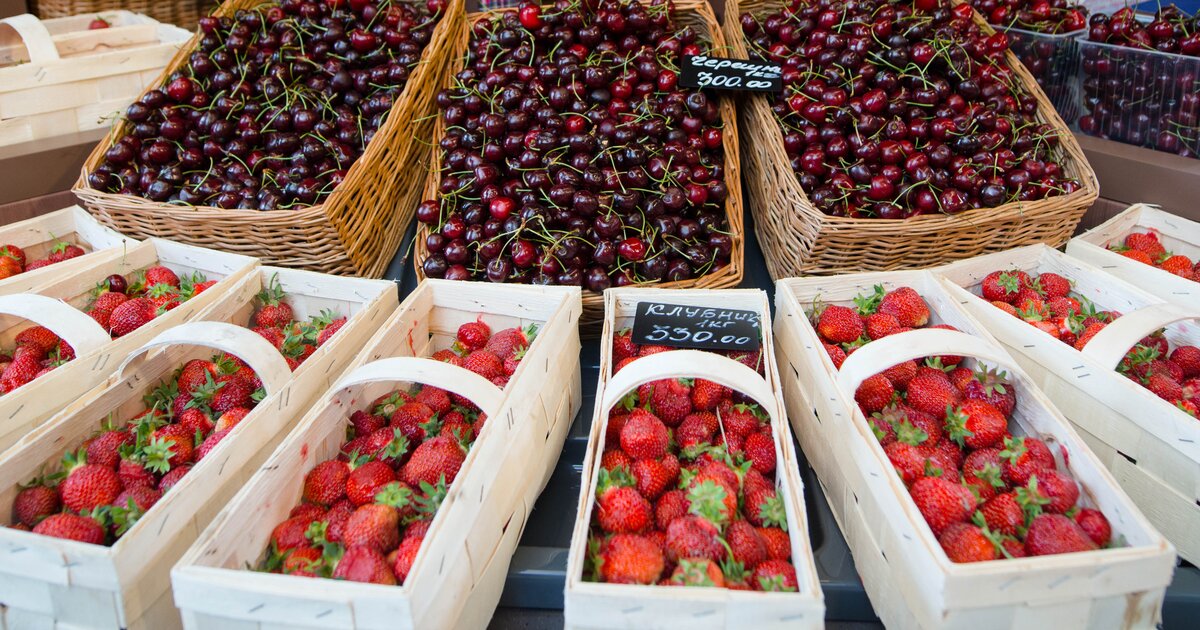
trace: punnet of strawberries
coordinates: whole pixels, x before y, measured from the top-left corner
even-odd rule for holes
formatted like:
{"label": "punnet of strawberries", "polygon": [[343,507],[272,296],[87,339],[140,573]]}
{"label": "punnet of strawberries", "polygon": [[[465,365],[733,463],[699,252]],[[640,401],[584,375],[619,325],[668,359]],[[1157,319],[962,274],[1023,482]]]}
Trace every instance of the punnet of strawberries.
{"label": "punnet of strawberries", "polygon": [[[317,464],[305,474],[301,502],[274,529],[258,570],[307,577],[322,577],[389,585],[404,584],[440,505],[460,471],[467,455],[488,419],[473,402],[431,384],[390,392],[350,415],[347,437],[337,456]],[[492,333],[489,326],[481,320],[461,325],[451,348],[440,350],[431,357],[469,369],[503,387],[520,362],[533,339],[534,329],[509,328]]]}
{"label": "punnet of strawberries", "polygon": [[1152,266],[1189,280],[1200,282],[1200,258],[1194,260],[1188,256],[1168,251],[1162,243],[1154,231],[1134,232],[1126,236],[1122,243],[1109,244],[1108,249],[1138,262]]}
{"label": "punnet of strawberries", "polygon": [[144,410],[120,421],[114,415],[103,422],[101,428],[76,450],[65,453],[57,471],[44,474],[24,484],[14,500],[11,527],[53,537],[110,546],[128,532],[138,520],[197,465],[249,414],[263,397],[260,380],[251,368],[234,356],[221,353],[208,360],[196,359],[187,362],[143,397]]}
{"label": "punnet of strawberries", "polygon": [[290,369],[294,371],[318,349],[327,343],[347,322],[347,318],[327,309],[310,317],[305,321],[296,321],[293,311],[276,273],[256,296],[257,308],[250,323],[254,332],[264,338],[282,354]]}
{"label": "punnet of strawberries", "polygon": [[[600,582],[673,586],[702,586],[761,591],[797,591],[796,569],[792,564],[788,520],[776,480],[776,448],[770,420],[756,403],[731,389],[703,379],[664,379],[640,386],[609,412],[605,428],[605,442],[595,499],[585,578]],[[627,330],[613,337],[615,372],[642,356],[673,350],[666,347],[634,344]],[[761,352],[726,352],[730,357],[761,372]]]}
{"label": "punnet of strawberries", "polygon": [[[1084,297],[1071,292],[1071,280],[1051,272],[1034,275],[1016,269],[994,271],[984,278],[980,288],[983,297],[999,308],[1081,351],[1107,325],[1120,316],[1120,312],[1099,310]],[[1145,337],[1129,350],[1118,366],[1117,371],[1192,416],[1200,419],[1200,348],[1189,345],[1177,345],[1173,348],[1161,329]],[[1153,238],[1139,239],[1136,234],[1129,237],[1135,245],[1145,246]]]}
{"label": "punnet of strawberries", "polygon": [[78,245],[65,241],[57,240],[43,259],[27,260],[27,255],[21,247],[13,244],[0,245],[0,279],[11,277],[27,271],[31,271],[84,255],[86,251]]}
{"label": "punnet of strawberries", "polygon": [[173,204],[213,206],[224,209],[285,210],[320,205],[345,178],[350,168],[360,158],[401,95],[446,8],[446,0],[278,0],[222,17],[208,16],[199,19],[199,38],[185,65],[167,76],[164,85],[151,89],[124,111],[129,130],[105,151],[102,163],[86,176],[93,189]]}
{"label": "punnet of strawberries", "polygon": [[517,9],[480,20],[473,25],[466,65],[437,99],[446,134],[439,141],[442,163],[437,198],[421,202],[416,218],[430,229],[424,240],[430,255],[421,263],[425,275],[435,278],[581,286],[597,293],[611,286],[692,279],[729,264],[735,236],[730,234],[724,210],[728,195],[721,114],[715,96],[679,86],[680,55],[701,55],[711,45],[693,26],[679,24],[670,1],[558,0],[546,8],[527,0]]}
{"label": "punnet of strawberries", "polygon": [[972,7],[943,0],[864,0],[859,2],[794,0],[766,17],[744,13],[739,21],[752,55],[783,64],[783,92],[771,103],[791,165],[811,202],[825,214],[855,218],[899,219],[931,214],[952,214],[1067,194],[1080,189],[1081,183],[1063,171],[1059,132],[1037,119],[1039,105],[1007,63],[1008,38],[1004,33],[987,34],[973,20]]}
{"label": "punnet of strawberries", "polygon": [[[1043,440],[1035,436],[1014,434],[1011,422],[1019,393],[1003,372],[988,368],[970,369],[962,356],[947,355],[902,362],[864,380],[854,398],[911,498],[952,562],[973,562],[1093,550],[1115,544],[1108,520],[1099,510],[1079,504],[1080,489]],[[857,309],[835,305],[816,309],[812,315],[818,334],[839,367],[838,355],[904,329],[928,327],[932,311],[912,287],[899,287],[889,292],[878,286],[874,293],[856,299]]]}

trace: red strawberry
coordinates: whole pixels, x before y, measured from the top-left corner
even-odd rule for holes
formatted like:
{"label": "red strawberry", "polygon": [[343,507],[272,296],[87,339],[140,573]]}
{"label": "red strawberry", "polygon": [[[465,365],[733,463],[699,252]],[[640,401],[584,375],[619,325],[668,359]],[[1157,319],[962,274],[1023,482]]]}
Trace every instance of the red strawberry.
{"label": "red strawberry", "polygon": [[643,536],[624,534],[618,534],[599,544],[597,571],[601,579],[605,582],[621,584],[655,584],[665,568],[665,563],[662,550],[654,542]]}
{"label": "red strawberry", "polygon": [[1071,289],[1071,281],[1060,275],[1051,272],[1047,272],[1039,275],[1037,283],[1041,288],[1045,298],[1047,301],[1068,296]]}
{"label": "red strawberry", "polygon": [[224,430],[219,430],[215,431],[209,435],[195,452],[195,461],[199,462],[208,454],[212,452],[231,430],[228,429]]}
{"label": "red strawberry", "polygon": [[1082,350],[1100,330],[1102,330],[1107,324],[1102,322],[1098,322],[1086,326],[1084,332],[1079,335],[1075,343],[1073,344],[1076,350]]}
{"label": "red strawberry", "polygon": [[697,411],[710,411],[714,410],[719,402],[730,395],[730,390],[726,387],[704,379],[696,379],[693,383],[691,394],[691,398],[692,408]]}
{"label": "red strawberry", "polygon": [[847,354],[841,347],[822,342],[822,345],[833,363],[835,369],[840,369],[846,358]]}
{"label": "red strawberry", "polygon": [[1060,514],[1043,514],[1034,518],[1028,529],[1025,540],[1025,549],[1029,555],[1035,556],[1095,550],[1097,546],[1080,526],[1070,519]]}
{"label": "red strawberry", "polygon": [[30,527],[34,527],[43,519],[61,510],[61,504],[58,493],[53,489],[44,485],[35,485],[22,489],[16,496],[13,506],[14,522],[23,523]]}
{"label": "red strawberry", "polygon": [[981,506],[980,511],[989,529],[1010,536],[1015,536],[1019,527],[1023,527],[1025,515],[1016,494],[1011,491],[998,495],[988,500]]}
{"label": "red strawberry", "polygon": [[346,490],[346,496],[357,506],[375,502],[375,497],[379,490],[396,479],[393,469],[388,465],[380,461],[369,461],[352,470],[345,482]]}
{"label": "red strawberry", "polygon": [[1002,474],[1005,481],[1015,486],[1026,484],[1031,476],[1045,470],[1053,470],[1055,466],[1054,458],[1049,449],[1040,439],[1029,437],[1005,438],[1004,443],[1004,449],[1000,454],[1002,461]]}
{"label": "red strawberry", "polygon": [[1170,360],[1177,365],[1178,365],[1182,373],[1182,379],[1188,379],[1193,377],[1200,376],[1200,348],[1193,346],[1179,346],[1170,354]]}
{"label": "red strawberry", "polygon": [[175,308],[181,303],[181,298],[176,288],[166,284],[160,284],[149,287],[143,297],[150,299],[154,306],[157,313],[162,313]]}
{"label": "red strawberry", "polygon": [[276,273],[256,297],[261,304],[254,318],[255,325],[259,327],[274,328],[280,328],[290,325],[294,319],[293,308],[284,300],[286,296]]}
{"label": "red strawberry", "polygon": [[32,355],[19,353],[0,373],[0,388],[4,393],[11,392],[35,379],[42,370],[40,359]]}
{"label": "red strawberry", "polygon": [[190,395],[210,380],[214,380],[221,374],[217,365],[211,361],[195,359],[187,362],[181,370],[176,380],[179,395]]}
{"label": "red strawberry", "polygon": [[783,560],[772,559],[763,562],[756,567],[750,582],[755,590],[773,592],[794,592],[798,590],[798,585],[795,570],[791,563]]}
{"label": "red strawberry", "polygon": [[901,327],[916,328],[922,327],[929,323],[930,313],[928,306],[919,294],[913,288],[904,286],[896,289],[884,295],[879,304],[877,312],[895,316]]}
{"label": "red strawberry", "polygon": [[864,324],[858,312],[851,308],[835,305],[828,305],[820,314],[816,328],[819,335],[825,340],[831,343],[850,343],[861,337],[864,331]]}
{"label": "red strawberry", "polygon": [[678,462],[672,454],[668,453],[660,460],[643,459],[635,461],[632,465],[632,473],[636,481],[637,491],[647,499],[654,500],[659,496],[676,481],[679,469]]}
{"label": "red strawberry", "polygon": [[45,327],[36,325],[27,328],[18,333],[14,339],[16,346],[20,346],[31,345],[41,350],[43,355],[47,354],[56,348],[61,339],[54,333]]}
{"label": "red strawberry", "polygon": [[[693,413],[684,418],[683,422],[675,430],[675,438],[681,451],[697,445],[710,443],[716,430],[717,422],[715,415],[708,413],[697,414]],[[711,423],[707,419],[711,417]]]}
{"label": "red strawberry", "polygon": [[400,544],[395,554],[395,558],[392,563],[392,569],[399,583],[403,583],[411,571],[412,566],[419,552],[423,540],[423,536],[417,536],[407,537],[406,531],[406,537]]}
{"label": "red strawberry", "polygon": [[1169,402],[1181,399],[1183,394],[1182,386],[1168,374],[1163,372],[1157,372],[1150,375],[1145,384],[1145,387],[1160,398]]}
{"label": "red strawberry", "polygon": [[890,335],[897,333],[902,327],[899,321],[894,314],[877,312],[867,316],[864,321],[864,325],[867,336],[872,340],[877,340]]}
{"label": "red strawberry", "polygon": [[985,368],[975,373],[972,379],[967,382],[961,390],[965,398],[985,401],[998,409],[1006,418],[1012,415],[1016,405],[1015,389],[1012,384],[1008,382],[1006,373],[989,368]]}
{"label": "red strawberry", "polygon": [[326,344],[340,329],[344,327],[348,320],[344,317],[340,317],[332,320],[328,324],[321,328],[316,340],[316,345],[320,347]]}
{"label": "red strawberry", "polygon": [[342,534],[343,543],[348,547],[363,546],[371,548],[385,554],[396,548],[399,544],[400,530],[400,516],[396,509],[387,505],[372,503],[359,506],[350,516],[346,522]]}
{"label": "red strawberry", "polygon": [[231,430],[239,424],[252,410],[242,407],[235,407],[220,414],[216,423],[211,427],[218,431],[227,431]]}
{"label": "red strawberry", "polygon": [[154,487],[158,484],[156,478],[141,464],[131,460],[123,459],[119,462],[117,471],[119,480],[124,488],[127,488],[139,485],[149,487]]}
{"label": "red strawberry", "polygon": [[484,348],[504,360],[512,358],[520,351],[528,347],[535,331],[532,327],[527,331],[515,327],[498,331],[488,340]]}
{"label": "red strawberry", "polygon": [[226,374],[217,379],[218,388],[212,395],[208,403],[209,407],[218,415],[235,408],[251,408],[255,405],[251,398],[255,389],[252,383],[238,374]]}
{"label": "red strawberry", "polygon": [[855,392],[855,399],[867,415],[882,411],[891,401],[894,394],[893,384],[884,376],[879,373],[865,379]]}
{"label": "red strawberry", "polygon": [[998,493],[1007,490],[1007,485],[1002,477],[1002,469],[1001,450],[994,448],[976,450],[967,455],[962,465],[962,478],[964,485],[972,489],[979,498],[986,501]]}
{"label": "red strawberry", "polygon": [[66,475],[59,488],[63,503],[70,510],[80,512],[112,503],[123,487],[116,471],[111,468],[87,463],[85,453],[77,454],[68,454],[64,468]]}
{"label": "red strawberry", "polygon": [[1165,252],[1165,248],[1154,233],[1130,233],[1125,240],[1125,246],[1129,248],[1147,253],[1152,258],[1157,258],[1162,256]]}
{"label": "red strawberry", "polygon": [[939,542],[950,560],[957,563],[974,562],[994,560],[1000,557],[998,550],[979,527],[965,523],[953,523],[947,527],[939,537]]}
{"label": "red strawberry", "polygon": [[463,367],[490,380],[496,377],[504,375],[503,361],[494,354],[485,350],[477,350],[472,352],[465,358]]}
{"label": "red strawberry", "polygon": [[766,543],[753,525],[744,520],[737,520],[730,524],[726,532],[726,540],[729,544],[733,559],[741,563],[747,570],[751,570],[759,564],[768,559]]}
{"label": "red strawberry", "polygon": [[318,464],[306,474],[303,486],[303,499],[312,503],[328,507],[346,495],[346,481],[350,474],[349,466],[344,462],[333,460],[328,460]]}
{"label": "red strawberry", "polygon": [[691,389],[685,382],[677,379],[665,379],[652,382],[639,387],[639,397],[644,402],[649,402],[650,407],[657,416],[666,426],[675,427],[679,425],[688,414],[692,412]]}
{"label": "red strawberry", "polygon": [[6,244],[0,247],[0,256],[8,257],[17,261],[22,268],[26,268],[27,260],[26,255],[22,248],[16,245],[10,244]]}
{"label": "red strawberry", "polygon": [[672,521],[687,514],[690,504],[683,490],[670,490],[660,497],[654,507],[654,524],[661,530],[666,530]]}
{"label": "red strawberry", "polygon": [[1044,507],[1045,510],[1052,513],[1064,513],[1071,509],[1077,503],[1080,493],[1078,484],[1072,479],[1053,469],[1049,468],[1038,472],[1031,477],[1029,486],[1033,485],[1033,478],[1037,478],[1036,489],[1042,495],[1050,500]]}
{"label": "red strawberry", "polygon": [[787,532],[778,527],[767,527],[757,529],[766,544],[768,552],[768,558],[776,560],[790,560],[792,554],[790,537]]}
{"label": "red strawberry", "polygon": [[414,404],[424,404],[430,411],[430,415],[435,414],[448,414],[451,410],[452,404],[450,396],[446,390],[434,386],[424,385],[415,397]]}
{"label": "red strawberry", "polygon": [[481,321],[475,321],[466,323],[460,326],[456,334],[457,343],[469,351],[476,351],[482,349],[486,346],[491,335],[491,330],[489,326]]}
{"label": "red strawberry", "polygon": [[981,400],[969,399],[946,416],[946,424],[949,438],[971,449],[982,449],[999,445],[1007,431],[1007,422],[1003,414],[994,406]]}
{"label": "red strawberry", "polygon": [[185,465],[173,469],[163,476],[158,485],[158,491],[165,493],[179,483],[182,479],[191,469],[191,465]]}
{"label": "red strawberry", "polygon": [[913,483],[909,493],[936,536],[940,535],[951,523],[967,521],[975,506],[975,500],[967,489],[939,477],[924,477]]}
{"label": "red strawberry", "polygon": [[210,418],[202,411],[196,408],[186,408],[178,417],[178,424],[186,429],[188,434],[195,435],[198,431],[202,435],[206,435],[215,427]]}
{"label": "red strawberry", "polygon": [[465,454],[461,446],[456,441],[439,435],[418,445],[401,471],[401,479],[410,486],[419,487],[422,482],[435,486],[441,478],[448,487],[457,475],[465,459]]}
{"label": "red strawberry", "polygon": [[87,443],[86,456],[88,462],[109,468],[116,469],[120,459],[119,450],[121,446],[134,443],[135,439],[133,435],[127,431],[106,431]]}
{"label": "red strawberry", "polygon": [[1028,275],[1022,271],[994,271],[985,277],[981,286],[982,295],[989,301],[1011,303],[1015,300],[1018,292],[1029,283]]}
{"label": "red strawberry", "polygon": [[123,508],[128,506],[131,500],[135,507],[143,512],[150,509],[162,497],[162,492],[157,489],[139,485],[123,490],[114,500],[112,505]]}
{"label": "red strawberry", "polygon": [[725,556],[725,547],[721,544],[720,533],[715,524],[704,518],[693,515],[686,515],[672,521],[666,531],[666,550],[668,559],[674,562],[684,559],[706,558],[712,560],[722,560]]}
{"label": "red strawberry", "polygon": [[605,470],[611,472],[618,468],[623,468],[628,472],[632,471],[633,460],[625,453],[618,448],[612,448],[603,453],[601,461],[601,467]]}
{"label": "red strawberry", "polygon": [[906,404],[917,410],[930,414],[936,417],[942,417],[946,412],[947,407],[956,404],[961,395],[945,376],[939,376],[926,372],[922,372],[909,381],[905,396]]}
{"label": "red strawberry", "polygon": [[620,444],[623,450],[634,459],[659,459],[665,454],[670,438],[667,428],[660,419],[650,413],[636,408],[629,416],[620,431]]}
{"label": "red strawberry", "polygon": [[92,518],[67,513],[53,514],[34,526],[32,532],[39,534],[59,538],[94,544],[103,544],[105,539],[105,530]]}
{"label": "red strawberry", "polygon": [[144,273],[145,280],[143,285],[147,288],[160,284],[166,284],[178,288],[181,282],[175,272],[168,268],[163,266],[153,266],[146,269]]}
{"label": "red strawberry", "polygon": [[1075,515],[1074,520],[1095,544],[1101,547],[1107,546],[1111,539],[1112,530],[1109,521],[1100,511],[1090,508],[1081,508]]}
{"label": "red strawberry", "polygon": [[362,546],[350,546],[345,551],[333,572],[333,578],[357,582],[390,585],[396,585],[396,578],[383,555],[374,548]]}
{"label": "red strawberry", "polygon": [[748,435],[744,441],[743,449],[746,459],[750,461],[754,469],[764,474],[769,474],[774,471],[777,463],[773,437],[767,432],[759,432]]}
{"label": "red strawberry", "polygon": [[115,309],[120,305],[129,300],[128,296],[123,293],[111,292],[105,292],[97,296],[95,300],[87,311],[87,314],[93,318],[102,328],[109,331],[111,316]]}
{"label": "red strawberry", "polygon": [[284,574],[305,577],[317,577],[317,571],[323,563],[323,552],[315,547],[302,547],[288,550],[279,571]]}
{"label": "red strawberry", "polygon": [[897,441],[889,444],[884,447],[885,454],[906,485],[910,484],[925,476],[926,453],[917,446],[903,441]]}
{"label": "red strawberry", "polygon": [[146,298],[134,298],[117,305],[113,310],[109,322],[109,332],[114,337],[121,337],[139,328],[156,317],[157,310],[152,301]]}

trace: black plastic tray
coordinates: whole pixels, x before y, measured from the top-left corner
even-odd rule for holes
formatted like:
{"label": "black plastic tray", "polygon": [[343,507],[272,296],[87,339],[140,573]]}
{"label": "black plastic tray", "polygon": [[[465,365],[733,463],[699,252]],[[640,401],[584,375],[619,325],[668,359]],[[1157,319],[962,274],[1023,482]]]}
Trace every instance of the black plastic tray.
{"label": "black plastic tray", "polygon": [[[593,413],[595,391],[598,379],[599,339],[584,339],[581,357],[583,397],[581,408],[568,434],[557,468],[535,506],[511,563],[500,603],[502,607],[551,610],[562,610],[567,559],[581,483],[581,470]],[[827,621],[862,622],[878,621],[856,571],[851,553],[814,474],[798,445],[811,538],[817,570],[825,600]],[[1200,617],[1200,570],[1187,564],[1176,569],[1174,580],[1167,591],[1163,614],[1165,628],[1193,628]],[[746,235],[744,288],[758,288],[767,291],[774,311],[774,289],[754,233],[751,214],[746,212]],[[411,229],[398,255],[389,268],[388,277],[399,282],[402,296],[412,290],[416,282],[411,261],[407,256],[412,236]]]}

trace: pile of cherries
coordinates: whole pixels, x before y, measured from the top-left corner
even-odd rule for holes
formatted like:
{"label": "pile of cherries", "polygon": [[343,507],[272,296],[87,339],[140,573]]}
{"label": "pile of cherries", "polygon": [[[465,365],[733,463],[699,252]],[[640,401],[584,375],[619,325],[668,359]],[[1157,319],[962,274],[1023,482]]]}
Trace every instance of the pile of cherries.
{"label": "pile of cherries", "polygon": [[1088,10],[1084,6],[1063,0],[971,0],[970,4],[991,24],[995,26],[1017,28],[1047,34],[1063,34],[1082,30],[1087,27]]}
{"label": "pile of cherries", "polygon": [[644,4],[627,0],[560,0],[545,10],[534,2],[483,18],[473,25],[465,67],[437,98],[446,134],[440,139],[441,168],[438,198],[420,203],[416,218],[428,227],[423,240],[429,252],[421,267],[428,277],[581,286],[593,291],[643,282],[686,280],[727,265],[733,248],[724,213],[727,192],[722,122],[716,97],[679,86],[680,56],[701,54],[709,48],[694,28],[675,23],[670,2],[657,0]]}
{"label": "pile of cherries", "polygon": [[1059,135],[1052,126],[1037,121],[1038,101],[1021,87],[1017,77],[1004,60],[1009,38],[1002,33],[988,35],[974,21],[970,5],[951,6],[946,0],[794,0],[789,6],[764,18],[744,13],[739,20],[752,54],[782,63],[784,89],[771,106],[782,128],[784,146],[800,182],[813,204],[827,214],[856,218],[901,219],[923,214],[954,213],[1071,193],[1081,184],[1065,174],[1059,160]]}
{"label": "pile of cherries", "polygon": [[207,17],[200,20],[201,37],[186,66],[171,75],[163,87],[150,90],[125,111],[129,132],[105,152],[103,163],[87,176],[89,185],[98,190],[142,197],[158,202],[262,210],[293,209],[321,203],[342,180],[378,130],[404,87],[445,8],[446,0],[283,0],[227,17]]}
{"label": "pile of cherries", "polygon": [[[1173,5],[1159,9],[1150,22],[1140,22],[1130,8],[1121,9],[1110,16],[1099,14],[1091,16],[1088,40],[1120,47],[1084,46],[1082,52],[1084,102],[1086,113],[1077,121],[1080,132],[1194,158],[1200,150],[1200,61],[1194,58],[1200,56],[1200,16],[1190,17]],[[1159,55],[1143,51],[1155,51],[1172,55]]]}

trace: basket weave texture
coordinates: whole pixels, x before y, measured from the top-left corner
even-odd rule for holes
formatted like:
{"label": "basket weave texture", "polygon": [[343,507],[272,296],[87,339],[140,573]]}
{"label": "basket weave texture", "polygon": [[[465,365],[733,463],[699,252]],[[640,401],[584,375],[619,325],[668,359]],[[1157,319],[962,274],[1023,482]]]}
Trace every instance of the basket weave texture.
{"label": "basket weave texture", "polygon": [[219,3],[213,0],[38,0],[29,4],[40,18],[49,18],[98,13],[116,10],[126,10],[147,15],[160,22],[176,25],[189,30],[194,29],[200,17],[207,15]]}
{"label": "basket weave texture", "polygon": [[[751,209],[769,272],[773,279],[797,276],[932,267],[956,260],[1035,243],[1059,246],[1066,242],[1099,193],[1098,181],[1073,135],[1029,72],[1008,52],[1005,57],[1016,78],[1039,103],[1037,119],[1054,127],[1060,138],[1060,154],[1064,175],[1078,179],[1082,188],[1072,193],[1029,202],[1013,202],[989,209],[970,210],[956,215],[924,215],[902,220],[864,219],[828,216],[812,204],[795,175],[783,145],[783,134],[765,95],[746,96],[740,107],[741,129],[749,140],[742,144]],[[747,45],[738,18],[744,11],[761,17],[781,8],[779,0],[725,0],[725,34],[736,57],[749,58]],[[975,20],[987,34],[995,31],[975,12]]]}
{"label": "basket weave texture", "polygon": [[[743,278],[744,243],[743,213],[735,105],[728,92],[720,92],[719,108],[722,121],[723,147],[725,154],[725,181],[728,191],[725,209],[728,229],[733,241],[729,264],[700,277],[681,281],[656,283],[654,287],[675,289],[694,288],[718,289],[737,287]],[[674,3],[676,24],[693,26],[701,37],[708,38],[716,55],[728,49],[723,32],[710,5],[704,0],[681,0]],[[503,8],[490,11],[473,13],[467,16],[468,27],[463,29],[453,49],[452,69],[445,76],[443,87],[449,87],[453,77],[465,64],[472,25],[482,19],[501,13]],[[582,299],[583,311],[580,324],[586,335],[598,336],[604,318],[604,294],[584,290]],[[435,166],[430,171],[425,187],[425,200],[438,198],[441,165],[441,151],[435,142],[431,162]],[[430,255],[424,240],[430,229],[424,224],[419,224],[415,244],[416,253],[414,260],[416,275],[422,281],[425,277],[421,263]],[[433,138],[440,139],[444,134],[444,124],[438,115]]]}
{"label": "basket weave texture", "polygon": [[[446,56],[453,41],[458,41],[463,24],[463,0],[451,0],[410,78],[380,128],[346,176],[321,204],[295,210],[257,211],[171,205],[129,195],[104,192],[89,186],[86,175],[102,163],[106,149],[127,132],[129,121],[123,121],[91,152],[73,189],[84,205],[102,223],[135,238],[161,237],[200,246],[259,257],[263,264],[299,268],[334,274],[378,278],[385,272],[418,203],[429,139],[433,125],[434,96],[448,67]],[[176,55],[153,86],[163,85],[172,72],[185,65],[197,42],[195,38]],[[263,5],[263,0],[227,0],[215,14],[232,16],[237,10]]]}

